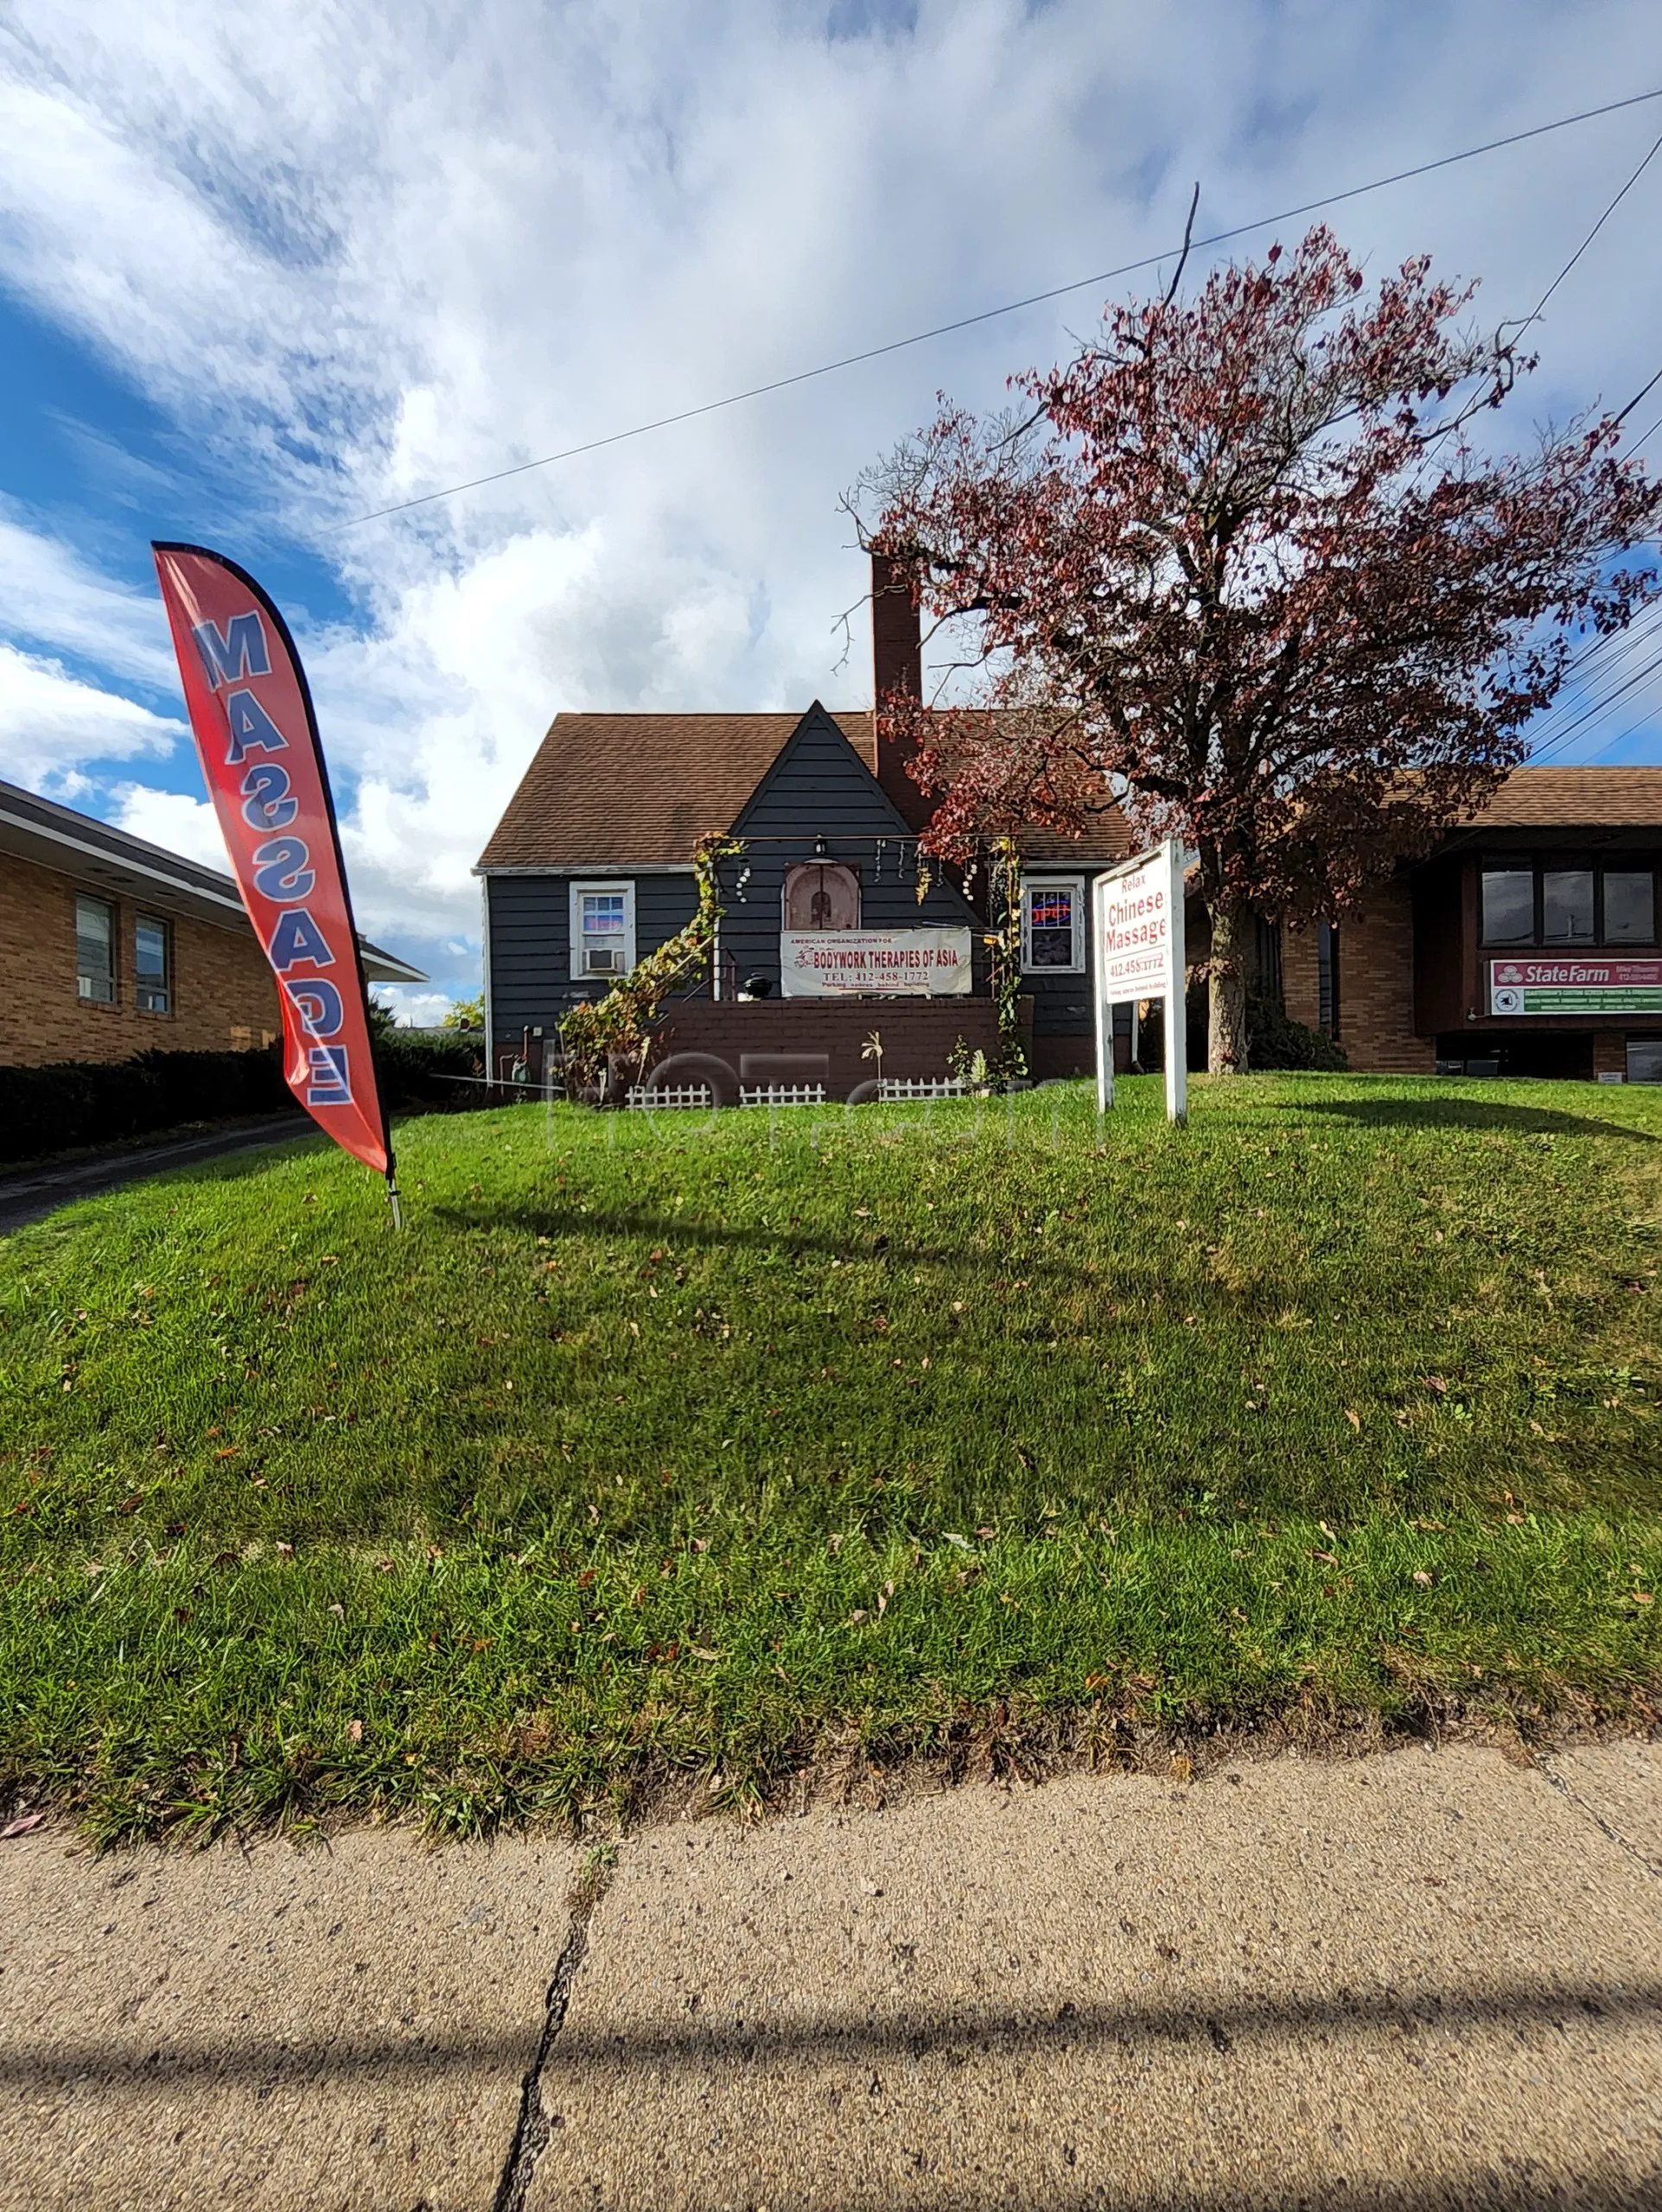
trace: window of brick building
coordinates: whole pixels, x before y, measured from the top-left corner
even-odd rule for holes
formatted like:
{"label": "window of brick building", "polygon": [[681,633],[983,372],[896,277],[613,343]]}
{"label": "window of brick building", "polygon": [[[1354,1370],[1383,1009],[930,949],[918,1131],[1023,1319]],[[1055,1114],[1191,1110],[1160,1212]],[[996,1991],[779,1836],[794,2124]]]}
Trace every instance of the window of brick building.
{"label": "window of brick building", "polygon": [[1533,944],[1536,928],[1534,870],[1528,868],[1485,868],[1481,880],[1481,926],[1483,943],[1498,945]]}
{"label": "window of brick building", "polygon": [[1481,942],[1488,947],[1652,944],[1657,940],[1656,869],[1631,860],[1608,866],[1574,865],[1530,867],[1510,863],[1485,866],[1481,875]]}
{"label": "window of brick building", "polygon": [[1648,869],[1608,869],[1603,873],[1604,942],[1610,944],[1653,944],[1656,940],[1656,889],[1654,871]]}
{"label": "window of brick building", "polygon": [[77,991],[79,999],[98,1003],[114,1003],[116,997],[116,915],[114,907],[106,900],[83,895],[76,897],[75,913]]}
{"label": "window of brick building", "polygon": [[171,987],[169,934],[166,922],[158,917],[140,915],[136,920],[134,970],[136,1001],[141,1010],[160,1014],[170,1013]]}
{"label": "window of brick building", "polygon": [[1340,934],[1337,927],[1323,920],[1316,924],[1316,944],[1318,981],[1318,1025],[1322,1031],[1335,1037],[1340,1033]]}
{"label": "window of brick building", "polygon": [[1549,944],[1588,945],[1595,940],[1595,877],[1592,868],[1544,869],[1542,878],[1542,943]]}
{"label": "window of brick building", "polygon": [[1280,1008],[1284,1002],[1283,935],[1281,923],[1259,918],[1256,925],[1256,979],[1258,994],[1268,1003]]}

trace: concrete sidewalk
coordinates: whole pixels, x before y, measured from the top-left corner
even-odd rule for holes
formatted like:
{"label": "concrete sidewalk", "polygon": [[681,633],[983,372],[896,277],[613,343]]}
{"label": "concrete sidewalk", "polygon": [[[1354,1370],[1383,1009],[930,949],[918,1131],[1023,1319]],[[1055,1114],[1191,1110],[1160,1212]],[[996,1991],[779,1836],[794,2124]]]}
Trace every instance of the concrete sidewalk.
{"label": "concrete sidewalk", "polygon": [[0,2206],[245,2207],[418,2212],[889,2208],[1188,2207],[1640,2207],[1662,2203],[1662,1745],[1627,1743],[1563,1753],[1531,1770],[1473,1748],[1407,1751],[1353,1763],[1250,1762],[1196,1784],[1083,1775],[1028,1791],[977,1786],[875,1812],[824,1809],[756,1827],[689,1821],[626,1839],[608,1870],[547,1841],[430,1850],[406,1831],[360,1831],[324,1847],[92,1859],[47,1830],[0,1843]]}

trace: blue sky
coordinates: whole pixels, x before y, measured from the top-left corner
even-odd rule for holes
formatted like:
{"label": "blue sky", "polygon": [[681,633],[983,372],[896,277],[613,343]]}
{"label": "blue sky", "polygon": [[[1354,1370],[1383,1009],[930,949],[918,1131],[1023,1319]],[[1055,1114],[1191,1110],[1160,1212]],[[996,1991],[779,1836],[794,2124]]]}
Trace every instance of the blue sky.
{"label": "blue sky", "polygon": [[[217,862],[148,560],[154,535],[215,543],[255,569],[291,616],[316,690],[363,926],[434,974],[411,1014],[477,985],[479,906],[469,866],[556,710],[863,704],[869,682],[858,613],[847,660],[837,620],[863,586],[839,496],[865,462],[930,413],[937,389],[995,404],[1008,372],[1067,353],[1101,304],[1091,292],[395,519],[352,526],[367,511],[1170,245],[1198,176],[1203,229],[1220,227],[1662,81],[1662,14],[1633,0],[1414,5],[1414,0],[627,0],[576,6],[494,0],[401,10],[317,0],[279,11],[215,0],[120,11],[80,0],[17,0],[0,34],[0,774]],[[1481,320],[1525,313],[1662,125],[1662,102],[1350,203],[1334,223],[1375,272],[1423,248],[1449,271],[1481,277]],[[1554,300],[1538,333],[1542,366],[1500,423],[1513,442],[1601,399],[1620,404],[1662,363],[1661,156]],[[1662,760],[1662,680],[1647,678],[1555,757]]]}

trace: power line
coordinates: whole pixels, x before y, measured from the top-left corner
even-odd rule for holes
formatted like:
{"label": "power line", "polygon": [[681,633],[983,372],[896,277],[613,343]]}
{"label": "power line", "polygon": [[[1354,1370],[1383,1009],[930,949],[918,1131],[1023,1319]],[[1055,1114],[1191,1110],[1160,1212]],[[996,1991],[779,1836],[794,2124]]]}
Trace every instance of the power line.
{"label": "power line", "polygon": [[1531,758],[1538,760],[1555,749],[1572,734],[1570,727],[1590,713],[1596,713],[1612,695],[1595,693],[1590,701],[1584,694],[1589,681],[1599,685],[1615,672],[1637,648],[1647,647],[1662,631],[1662,602],[1651,602],[1625,627],[1595,637],[1570,658],[1564,671],[1565,679],[1574,677],[1582,696],[1574,702],[1560,698],[1541,714],[1532,728]]}
{"label": "power line", "polygon": [[[1659,652],[1623,677],[1613,688],[1576,707],[1561,711],[1557,719],[1547,723],[1545,743],[1538,741],[1531,745],[1531,760],[1536,766],[1605,718],[1627,696],[1662,671],[1662,652]],[[1654,617],[1630,636],[1629,645],[1652,645],[1660,626]],[[1618,654],[1615,664],[1604,673],[1614,675],[1626,654]]]}
{"label": "power line", "polygon": [[[727,409],[786,389],[1158,265],[1177,250],[1162,251],[799,372],[519,464],[355,517],[332,527],[339,531],[406,512]],[[1662,98],[1662,86],[1564,117],[1451,154],[1195,240],[1194,249],[1203,250],[1503,149]],[[1590,241],[1592,233],[1547,294],[1547,297]]]}
{"label": "power line", "polygon": [[[1599,718],[1622,694],[1632,674],[1634,653],[1654,646],[1662,630],[1654,605],[1627,631],[1598,641],[1604,652],[1590,651],[1572,662],[1565,674],[1576,676],[1578,696],[1556,702],[1536,724],[1531,748],[1538,758],[1556,750],[1584,727]],[[1614,677],[1619,679],[1613,688],[1606,688]]]}
{"label": "power line", "polygon": [[1659,368],[1614,417],[1614,421],[1618,425],[1662,379],[1662,368]]}
{"label": "power line", "polygon": [[1538,320],[1549,301],[1590,246],[1611,215],[1639,180],[1662,147],[1662,136],[1659,136],[1603,210],[1575,251],[1548,287],[1528,321],[1531,322]]}

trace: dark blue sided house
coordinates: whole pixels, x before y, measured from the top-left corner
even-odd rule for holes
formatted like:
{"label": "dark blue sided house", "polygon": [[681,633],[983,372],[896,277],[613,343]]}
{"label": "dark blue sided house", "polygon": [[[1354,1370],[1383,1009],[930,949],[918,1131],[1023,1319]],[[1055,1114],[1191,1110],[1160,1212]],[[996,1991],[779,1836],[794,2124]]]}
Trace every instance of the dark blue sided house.
{"label": "dark blue sided house", "polygon": [[[984,944],[984,872],[946,870],[919,849],[933,805],[907,775],[900,747],[878,739],[870,712],[831,712],[816,702],[801,713],[563,714],[556,718],[478,864],[485,897],[487,1020],[493,1069],[524,1056],[539,1071],[565,1014],[578,1000],[596,996],[691,919],[696,904],[693,854],[701,836],[727,831],[744,846],[720,871],[723,917],[713,976],[666,1007],[659,1058],[692,1052],[730,1065],[736,1082],[821,1084],[835,1098],[873,1075],[866,1040],[880,1034],[885,1077],[926,1080],[946,1076],[958,1045],[995,1057],[998,1039]],[[1028,1062],[1035,1077],[1089,1072],[1095,1060],[1087,906],[1091,877],[1130,850],[1124,818],[1108,801],[1077,839],[1038,831],[1022,836],[1023,1014]],[[916,613],[880,570],[873,604],[876,696],[917,689],[920,670]]]}

